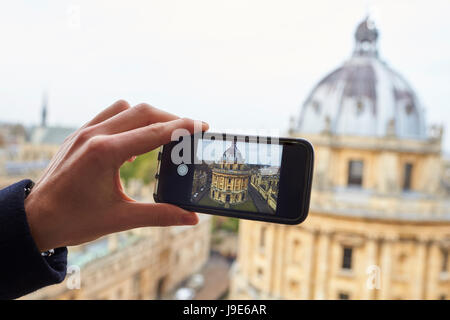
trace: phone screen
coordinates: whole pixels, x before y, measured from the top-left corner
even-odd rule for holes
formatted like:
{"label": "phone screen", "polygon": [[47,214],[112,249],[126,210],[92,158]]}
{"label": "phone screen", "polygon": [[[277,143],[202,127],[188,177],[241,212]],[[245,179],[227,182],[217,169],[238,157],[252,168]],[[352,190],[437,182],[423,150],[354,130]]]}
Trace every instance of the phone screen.
{"label": "phone screen", "polygon": [[203,207],[239,211],[253,212],[263,214],[274,215],[277,210],[281,163],[283,146],[279,144],[268,144],[231,140],[219,140],[199,139],[196,150],[195,161],[190,200],[192,205]]}
{"label": "phone screen", "polygon": [[179,140],[175,140],[164,146],[158,157],[159,163],[155,193],[155,201],[169,203],[197,212],[255,220],[288,224],[297,224],[304,220],[308,213],[313,167],[314,154],[312,145],[306,140],[272,137],[233,135],[218,133],[204,133],[201,135],[181,136]]}

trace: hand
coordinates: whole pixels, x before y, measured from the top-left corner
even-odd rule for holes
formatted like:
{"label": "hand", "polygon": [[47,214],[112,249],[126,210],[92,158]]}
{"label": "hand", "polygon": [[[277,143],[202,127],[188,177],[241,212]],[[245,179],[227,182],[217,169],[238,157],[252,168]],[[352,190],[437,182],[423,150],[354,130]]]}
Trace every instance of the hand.
{"label": "hand", "polygon": [[[119,169],[123,163],[137,155],[143,154],[171,141],[172,131],[176,129],[186,129],[193,134],[195,121],[185,118],[181,119],[175,116],[145,104],[141,104],[131,108],[126,101],[118,101],[98,115],[92,120],[67,138],[25,201],[25,208],[31,233],[40,252],[54,248],[71,245],[76,245],[93,240],[101,236],[138,227],[151,226],[194,225],[199,221],[196,213],[190,212],[173,205],[158,203],[138,203],[124,193],[120,180]],[[202,123],[202,130],[207,130],[209,125]]]}

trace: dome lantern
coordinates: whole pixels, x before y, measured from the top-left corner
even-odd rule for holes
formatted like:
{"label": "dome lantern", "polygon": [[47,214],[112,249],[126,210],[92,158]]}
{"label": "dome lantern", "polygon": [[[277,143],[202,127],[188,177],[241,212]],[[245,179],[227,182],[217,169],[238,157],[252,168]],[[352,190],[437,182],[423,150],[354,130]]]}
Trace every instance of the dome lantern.
{"label": "dome lantern", "polygon": [[378,31],[373,21],[367,16],[358,26],[355,32],[355,46],[354,55],[369,55],[376,56],[378,55],[377,48]]}

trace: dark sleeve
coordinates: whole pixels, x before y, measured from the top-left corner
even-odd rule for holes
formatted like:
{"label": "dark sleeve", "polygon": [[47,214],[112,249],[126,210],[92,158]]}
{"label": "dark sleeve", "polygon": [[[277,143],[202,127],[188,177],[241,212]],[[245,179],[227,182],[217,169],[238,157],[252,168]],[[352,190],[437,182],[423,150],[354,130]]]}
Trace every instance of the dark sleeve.
{"label": "dark sleeve", "polygon": [[67,258],[67,248],[59,248],[55,249],[55,254],[49,257],[43,257],[39,251],[31,235],[26,216],[24,206],[24,201],[25,195],[24,188],[31,184],[31,180],[23,180],[0,191],[0,299],[13,299],[34,291],[45,286],[58,283],[64,280],[66,274]]}

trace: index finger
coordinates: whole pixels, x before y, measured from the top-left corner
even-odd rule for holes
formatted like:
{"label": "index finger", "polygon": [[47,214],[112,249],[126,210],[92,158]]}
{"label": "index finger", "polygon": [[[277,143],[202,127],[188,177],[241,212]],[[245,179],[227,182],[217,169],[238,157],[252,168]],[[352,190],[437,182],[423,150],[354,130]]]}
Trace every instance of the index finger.
{"label": "index finger", "polygon": [[171,141],[172,133],[176,130],[184,130],[187,135],[200,131],[206,131],[209,127],[207,123],[198,120],[194,120],[185,118],[182,118],[166,122],[153,124],[148,126],[135,129],[110,136],[113,140],[112,144],[115,152],[119,157],[122,162],[133,156],[142,154],[152,150]]}
{"label": "index finger", "polygon": [[118,114],[106,120],[98,125],[95,131],[96,134],[109,134],[109,135],[131,130],[150,125],[154,123],[163,122],[179,119],[179,117],[165,111],[158,109],[147,104],[143,103]]}

